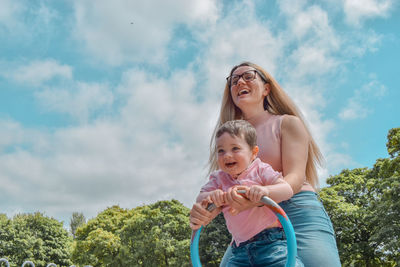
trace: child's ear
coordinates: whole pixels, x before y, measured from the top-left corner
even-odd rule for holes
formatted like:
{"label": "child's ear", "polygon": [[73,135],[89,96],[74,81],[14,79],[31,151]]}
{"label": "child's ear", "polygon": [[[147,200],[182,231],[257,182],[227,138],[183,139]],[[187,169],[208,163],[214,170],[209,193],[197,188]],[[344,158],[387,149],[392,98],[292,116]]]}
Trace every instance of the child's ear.
{"label": "child's ear", "polygon": [[252,150],[252,160],[254,160],[256,158],[259,151],[259,147],[258,146],[254,146]]}

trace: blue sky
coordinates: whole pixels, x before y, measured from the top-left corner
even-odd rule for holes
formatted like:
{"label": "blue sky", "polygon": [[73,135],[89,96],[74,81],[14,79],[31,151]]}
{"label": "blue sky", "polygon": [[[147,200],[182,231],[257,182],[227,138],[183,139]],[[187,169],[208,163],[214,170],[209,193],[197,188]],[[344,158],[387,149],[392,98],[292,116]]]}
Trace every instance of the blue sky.
{"label": "blue sky", "polygon": [[320,170],[321,186],[325,185],[326,178],[346,168],[371,167],[377,158],[388,157],[385,146],[388,129],[400,126],[399,107],[400,16],[398,3],[390,0],[254,1],[175,0],[169,1],[28,1],[0,0],[0,180],[2,187],[0,198],[0,211],[10,216],[18,213],[39,211],[67,223],[73,211],[81,211],[89,218],[112,205],[130,208],[164,199],[176,198],[190,208],[200,186],[207,180],[205,166],[208,156],[208,142],[216,120],[225,79],[231,67],[243,61],[252,61],[264,67],[274,76],[301,109],[326,159],[326,166]]}

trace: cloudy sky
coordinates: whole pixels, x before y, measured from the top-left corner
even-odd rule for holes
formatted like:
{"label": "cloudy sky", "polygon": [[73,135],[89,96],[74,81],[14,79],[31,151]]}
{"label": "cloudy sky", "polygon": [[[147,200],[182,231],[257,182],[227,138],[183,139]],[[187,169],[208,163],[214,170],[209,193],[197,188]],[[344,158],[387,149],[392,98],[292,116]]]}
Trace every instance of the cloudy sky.
{"label": "cloudy sky", "polygon": [[399,88],[400,6],[395,0],[251,1],[183,0],[46,1],[0,0],[0,212],[12,216],[17,213],[40,211],[67,224],[73,211],[83,212],[88,219],[112,205],[130,208],[164,199],[177,199],[190,208],[199,188],[205,182],[209,139],[216,120],[225,79],[231,67],[243,61],[252,61],[264,67],[275,77],[304,113],[314,136],[326,158],[326,167],[320,170],[321,183],[344,168],[371,167],[377,158],[388,157],[385,146],[388,129],[400,126]]}

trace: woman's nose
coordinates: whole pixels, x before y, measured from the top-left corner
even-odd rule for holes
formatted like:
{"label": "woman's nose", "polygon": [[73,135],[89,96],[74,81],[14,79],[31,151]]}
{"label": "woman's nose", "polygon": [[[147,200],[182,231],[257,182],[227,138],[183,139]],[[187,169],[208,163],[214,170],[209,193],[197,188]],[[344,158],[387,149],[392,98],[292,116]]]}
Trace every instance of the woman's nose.
{"label": "woman's nose", "polygon": [[242,83],[246,83],[242,75],[241,78],[240,76],[237,82],[237,84]]}

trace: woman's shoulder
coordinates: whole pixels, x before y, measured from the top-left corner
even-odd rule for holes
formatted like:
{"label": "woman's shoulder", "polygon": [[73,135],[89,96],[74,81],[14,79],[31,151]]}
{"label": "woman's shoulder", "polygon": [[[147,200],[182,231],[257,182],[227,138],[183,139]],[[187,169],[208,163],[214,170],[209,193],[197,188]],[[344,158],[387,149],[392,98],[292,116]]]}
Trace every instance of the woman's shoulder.
{"label": "woman's shoulder", "polygon": [[306,129],[304,125],[302,120],[298,117],[293,115],[287,115],[287,114],[282,116],[281,129],[282,132],[298,133],[302,133],[306,134]]}
{"label": "woman's shoulder", "polygon": [[302,123],[301,119],[298,117],[294,115],[285,114],[283,115],[279,115],[281,116],[282,124],[290,124],[288,125]]}

